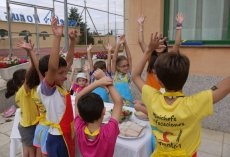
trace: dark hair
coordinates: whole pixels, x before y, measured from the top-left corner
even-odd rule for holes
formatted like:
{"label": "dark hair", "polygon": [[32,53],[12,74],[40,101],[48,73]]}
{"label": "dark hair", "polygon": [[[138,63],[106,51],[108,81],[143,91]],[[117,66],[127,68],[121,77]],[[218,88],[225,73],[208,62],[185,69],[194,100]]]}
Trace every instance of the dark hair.
{"label": "dark hair", "polygon": [[117,57],[116,62],[116,66],[119,66],[119,63],[124,60],[127,60],[127,57],[122,55],[121,55]]}
{"label": "dark hair", "polygon": [[[42,57],[39,61],[39,70],[42,76],[45,77],[45,72],[49,71],[48,70],[48,67],[50,55],[46,55]],[[62,57],[60,55],[59,59],[59,63],[58,67],[60,68],[61,67],[66,67],[67,65],[66,60]]]}
{"label": "dark hair", "polygon": [[79,114],[84,121],[88,123],[92,123],[100,118],[103,110],[104,108],[104,104],[102,98],[97,94],[93,93],[89,93],[81,97],[78,101],[77,107],[78,107]]}
{"label": "dark hair", "polygon": [[173,53],[167,53],[160,55],[156,61],[155,66],[155,71],[158,78],[163,84],[166,89],[168,90],[172,90],[177,91],[182,89],[188,77],[189,72],[190,62],[187,56],[183,55],[179,53],[171,52]]}
{"label": "dark hair", "polygon": [[15,95],[15,94],[22,85],[24,82],[26,73],[26,69],[18,69],[20,70],[16,70],[13,74],[13,75],[12,79],[8,80],[6,86],[6,88],[5,97],[8,98],[14,95]]}
{"label": "dark hair", "polygon": [[[150,73],[151,73],[154,68],[154,65],[159,55],[159,53],[155,52],[157,51],[155,49],[151,54],[151,59],[150,57],[149,63],[147,68],[147,72]],[[165,48],[160,54],[163,54],[168,52],[168,46],[166,41],[164,41],[164,45],[167,46]]]}
{"label": "dark hair", "polygon": [[103,61],[96,61],[94,64],[94,70],[101,69],[101,70],[106,69],[106,63]]}
{"label": "dark hair", "polygon": [[27,70],[25,78],[26,78],[25,81],[26,79],[26,84],[29,88],[30,89],[31,89],[39,85],[40,81],[40,79],[37,71],[35,67],[33,66],[31,67]]}

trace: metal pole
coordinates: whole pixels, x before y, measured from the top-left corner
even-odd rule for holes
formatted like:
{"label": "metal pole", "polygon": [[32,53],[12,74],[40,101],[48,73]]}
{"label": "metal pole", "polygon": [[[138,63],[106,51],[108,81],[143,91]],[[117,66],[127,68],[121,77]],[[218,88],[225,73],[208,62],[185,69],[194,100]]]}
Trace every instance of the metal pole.
{"label": "metal pole", "polygon": [[[116,26],[117,28],[116,23],[116,14],[115,16],[115,41],[117,41],[117,29]],[[115,15],[116,13],[116,0],[115,2]]]}
{"label": "metal pole", "polygon": [[[86,8],[89,9],[96,10],[101,12],[108,13],[108,11],[103,10],[95,8],[89,7]],[[85,8],[85,6],[75,4],[71,3],[67,3],[70,5],[73,6],[82,7],[80,8]],[[117,14],[110,12],[110,14],[119,16],[123,17],[123,15]],[[62,1],[56,0],[55,1],[55,2],[64,3]]]}
{"label": "metal pole", "polygon": [[38,23],[38,18],[37,11],[37,7],[35,6],[34,8],[35,20],[36,36],[37,50],[37,56],[39,53],[40,45],[39,40],[39,36]]}
{"label": "metal pole", "polygon": [[10,58],[13,54],[12,47],[12,41],[11,26],[11,17],[10,10],[9,1],[11,0],[7,0],[6,2],[7,12],[8,27],[8,32],[9,46],[10,46],[9,50],[9,54],[8,54]]}
{"label": "metal pole", "polygon": [[108,32],[107,36],[108,44],[109,42],[109,0],[108,1],[107,5],[108,3]]}
{"label": "metal pole", "polygon": [[68,51],[69,47],[68,31],[68,11],[67,0],[64,0],[64,16],[65,20],[64,21],[64,25],[65,39],[65,50]]}
{"label": "metal pole", "polygon": [[85,44],[88,45],[87,38],[87,24],[86,11],[87,7],[86,6],[86,0],[84,0],[85,12],[85,30],[84,28],[85,32]]}

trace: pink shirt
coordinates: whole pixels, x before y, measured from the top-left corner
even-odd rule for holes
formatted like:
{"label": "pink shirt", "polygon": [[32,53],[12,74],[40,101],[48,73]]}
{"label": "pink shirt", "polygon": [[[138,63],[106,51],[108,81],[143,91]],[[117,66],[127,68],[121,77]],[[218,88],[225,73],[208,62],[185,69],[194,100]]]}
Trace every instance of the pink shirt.
{"label": "pink shirt", "polygon": [[84,127],[85,129],[86,124],[78,115],[75,119],[75,129],[77,144],[82,156],[85,157],[112,157],[114,153],[114,150],[117,137],[119,133],[118,123],[115,119],[111,118],[107,124],[102,124],[100,129],[100,133],[99,134],[93,141],[88,139],[84,132]]}
{"label": "pink shirt", "polygon": [[72,90],[76,93],[78,93],[86,87],[81,87],[75,83],[73,83],[72,88]]}

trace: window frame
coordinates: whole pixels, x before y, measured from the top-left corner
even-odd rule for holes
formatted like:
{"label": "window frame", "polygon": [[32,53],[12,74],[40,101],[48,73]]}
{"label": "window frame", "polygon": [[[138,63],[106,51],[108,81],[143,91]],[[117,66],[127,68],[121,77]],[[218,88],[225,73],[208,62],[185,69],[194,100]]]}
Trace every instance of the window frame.
{"label": "window frame", "polygon": [[[170,0],[164,0],[164,21],[163,32],[164,36],[168,37],[169,21],[169,12],[170,4]],[[202,41],[203,43],[203,45],[196,45],[200,47],[203,46],[212,46],[216,45],[221,46],[230,46],[230,39],[228,40],[188,40],[191,41]],[[229,18],[228,25],[228,29],[229,27],[228,34],[227,36],[230,38],[230,20]],[[173,45],[175,41],[176,40],[169,40],[168,43],[169,45]],[[183,45],[186,46],[197,46],[195,45]],[[230,12],[229,13],[230,15]]]}

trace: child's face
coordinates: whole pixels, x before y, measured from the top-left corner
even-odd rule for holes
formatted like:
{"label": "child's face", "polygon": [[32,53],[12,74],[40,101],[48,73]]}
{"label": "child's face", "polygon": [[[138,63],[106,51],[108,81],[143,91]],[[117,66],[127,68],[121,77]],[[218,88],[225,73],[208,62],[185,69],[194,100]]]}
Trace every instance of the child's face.
{"label": "child's face", "polygon": [[77,84],[81,87],[82,87],[86,86],[87,80],[84,78],[78,78],[77,80]]}
{"label": "child's face", "polygon": [[56,75],[55,83],[60,86],[62,86],[64,82],[67,78],[67,76],[66,78],[67,74],[66,67],[60,67],[58,70],[57,74]]}
{"label": "child's face", "polygon": [[117,66],[118,71],[124,74],[128,73],[129,71],[129,64],[127,60],[122,60],[122,62],[121,60]]}

